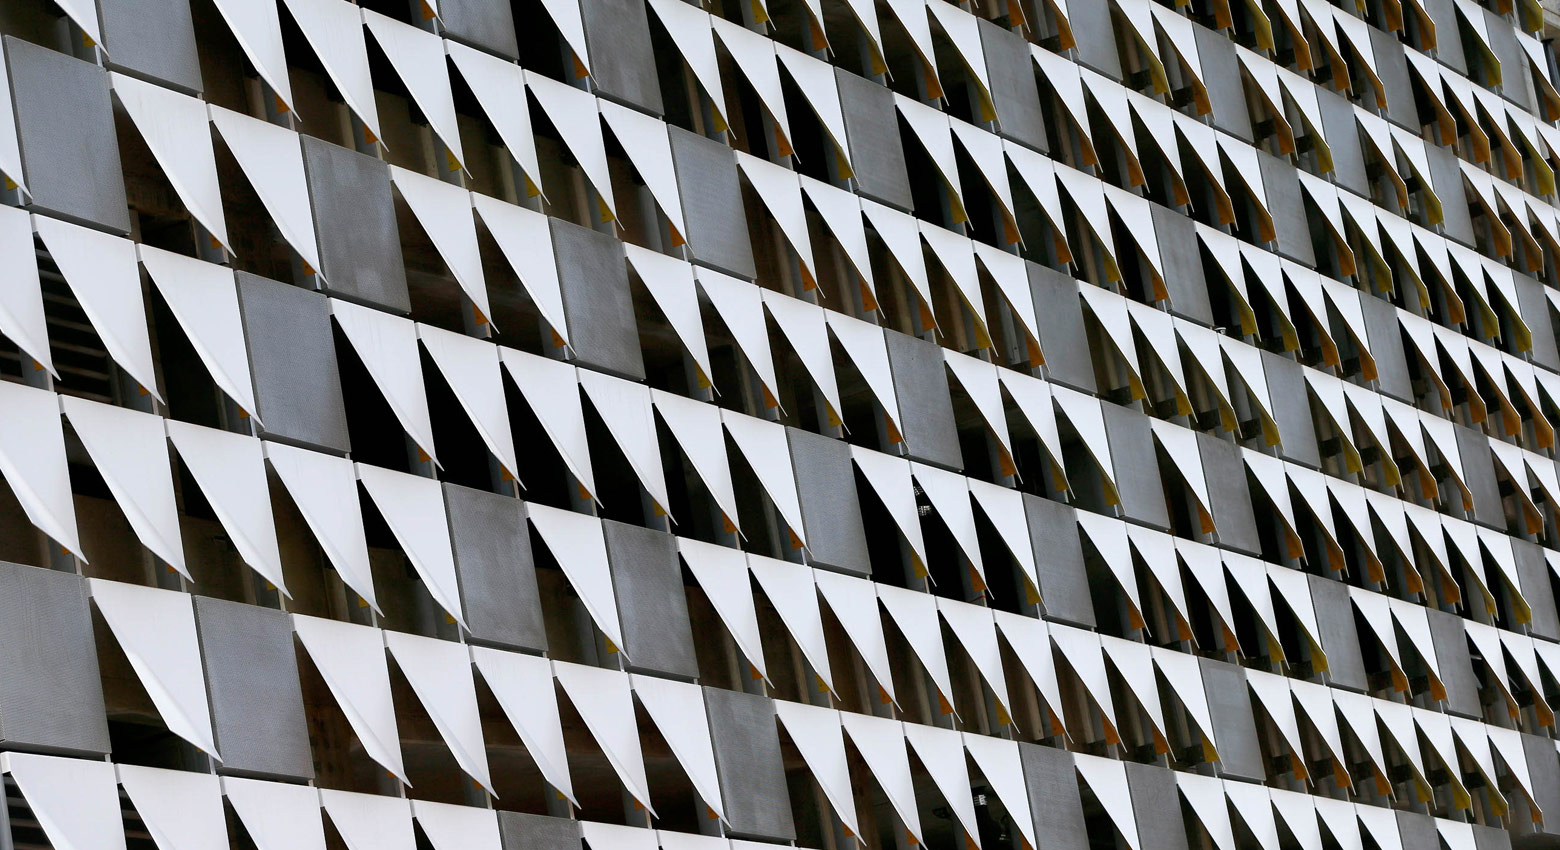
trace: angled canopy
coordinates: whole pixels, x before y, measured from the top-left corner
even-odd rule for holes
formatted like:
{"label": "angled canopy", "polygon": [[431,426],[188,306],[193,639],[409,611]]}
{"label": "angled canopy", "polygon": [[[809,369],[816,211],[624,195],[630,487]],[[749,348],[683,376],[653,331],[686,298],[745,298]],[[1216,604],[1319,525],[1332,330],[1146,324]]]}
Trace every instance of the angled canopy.
{"label": "angled canopy", "polygon": [[88,583],[93,600],[170,731],[219,760],[215,746],[200,645],[196,627],[193,599],[189,594],[92,578]]}
{"label": "angled canopy", "polygon": [[294,614],[293,623],[296,634],[333,695],[367,754],[392,774],[406,783],[383,634],[379,629],[321,618]]}

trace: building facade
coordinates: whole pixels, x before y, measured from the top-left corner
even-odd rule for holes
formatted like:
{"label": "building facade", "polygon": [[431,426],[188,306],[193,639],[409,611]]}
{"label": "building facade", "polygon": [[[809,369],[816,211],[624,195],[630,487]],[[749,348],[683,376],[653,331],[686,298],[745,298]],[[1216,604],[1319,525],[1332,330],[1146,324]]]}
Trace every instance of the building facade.
{"label": "building facade", "polygon": [[6,790],[0,841],[20,850],[686,850],[992,848],[1043,850],[1518,850],[1560,846],[1560,445],[1560,81],[1538,0],[744,0],[0,0],[0,765]]}

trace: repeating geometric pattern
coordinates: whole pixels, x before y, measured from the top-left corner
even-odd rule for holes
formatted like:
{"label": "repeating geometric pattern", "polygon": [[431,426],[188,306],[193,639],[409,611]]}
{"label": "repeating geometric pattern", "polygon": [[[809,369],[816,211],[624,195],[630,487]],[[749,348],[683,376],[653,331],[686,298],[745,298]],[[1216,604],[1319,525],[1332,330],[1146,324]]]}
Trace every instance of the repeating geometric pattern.
{"label": "repeating geometric pattern", "polygon": [[874,848],[1538,848],[1560,843],[1560,193],[1560,74],[1537,0],[1185,0],[750,0],[0,0],[0,479],[0,749],[6,834],[14,846],[399,850]]}

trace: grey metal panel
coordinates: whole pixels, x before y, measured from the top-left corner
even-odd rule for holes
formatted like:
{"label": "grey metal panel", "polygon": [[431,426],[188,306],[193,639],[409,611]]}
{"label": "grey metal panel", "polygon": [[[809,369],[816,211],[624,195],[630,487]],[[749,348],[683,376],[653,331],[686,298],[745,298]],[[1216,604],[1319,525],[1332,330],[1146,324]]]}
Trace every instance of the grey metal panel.
{"label": "grey metal panel", "polygon": [[1220,545],[1255,556],[1261,555],[1261,541],[1257,526],[1243,458],[1240,450],[1235,444],[1208,433],[1197,433],[1198,445],[1203,470],[1213,504],[1211,510]]}
{"label": "grey metal panel", "polygon": [[642,380],[645,374],[622,243],[607,235],[553,217],[551,224],[553,245],[571,345],[580,363],[636,380]]}
{"label": "grey metal panel", "polygon": [[501,811],[497,814],[503,850],[581,850],[580,822],[567,818],[507,811]]}
{"label": "grey metal panel", "polygon": [[102,755],[111,751],[91,613],[84,583],[77,575],[0,561],[0,745],[55,750]]}
{"label": "grey metal panel", "polygon": [[1110,447],[1115,474],[1116,488],[1121,500],[1120,506],[1125,518],[1166,530],[1170,528],[1169,515],[1149,418],[1141,412],[1114,404],[1102,404],[1106,434]]}
{"label": "grey metal panel", "polygon": [[1316,262],[1305,205],[1302,199],[1297,170],[1287,162],[1259,150],[1256,155],[1260,164],[1266,199],[1266,206],[1273,220],[1277,253],[1310,267],[1314,266]]}
{"label": "grey metal panel", "polygon": [[934,343],[890,330],[884,332],[894,384],[900,408],[897,422],[909,455],[913,459],[957,470],[963,469],[962,459],[943,357],[940,348]]}
{"label": "grey metal panel", "polygon": [[265,424],[262,435],[342,453],[350,452],[351,448],[329,314],[328,300],[323,295],[239,271],[236,276],[259,416]]}
{"label": "grey metal panel", "polygon": [[1157,204],[1152,204],[1153,223],[1172,313],[1206,325],[1214,324],[1208,289],[1208,280],[1204,272],[1194,221],[1191,217]]}
{"label": "grey metal panel", "polygon": [[1217,742],[1222,775],[1261,782],[1267,778],[1244,668],[1235,665],[1202,657],[1199,661]]}
{"label": "grey metal panel", "polygon": [[98,0],[104,44],[111,51],[108,66],[190,92],[201,92],[203,85],[191,12],[188,0]]}
{"label": "grey metal panel", "polygon": [[1077,282],[1074,278],[1050,268],[1026,262],[1047,375],[1053,381],[1092,394],[1096,389],[1092,360],[1090,355]]}
{"label": "grey metal panel", "polygon": [[1066,750],[1020,742],[1019,748],[1036,835],[1041,837],[1041,850],[1086,850],[1090,845],[1073,755]]}
{"label": "grey metal panel", "polygon": [[1048,619],[1068,622],[1084,627],[1094,627],[1096,621],[1074,508],[1065,504],[1025,493],[1024,500],[1032,546],[1038,569],[1043,611]]}
{"label": "grey metal panel", "polygon": [[1526,540],[1513,537],[1511,542],[1516,560],[1522,593],[1531,610],[1532,618],[1528,625],[1532,635],[1553,640],[1560,640],[1560,617],[1557,613],[1556,602],[1548,565],[1546,561],[1543,547]]}
{"label": "grey metal panel", "polygon": [[1343,97],[1318,85],[1315,89],[1322,117],[1323,131],[1333,159],[1334,177],[1340,186],[1363,196],[1368,196],[1370,188],[1353,104]]}
{"label": "grey metal panel", "polygon": [[1423,5],[1434,23],[1436,30],[1436,47],[1434,53],[1437,59],[1460,74],[1466,75],[1468,70],[1460,36],[1460,24],[1456,10],[1455,0],[1425,0]]}
{"label": "grey metal panel", "polygon": [[629,669],[695,680],[699,674],[681,569],[676,549],[676,538],[666,533],[609,520],[602,523],[621,625]]}
{"label": "grey metal panel", "polygon": [[1413,403],[1414,397],[1396,306],[1386,300],[1361,292],[1359,296],[1369,343],[1370,353],[1377,367],[1377,381],[1380,392],[1406,403]]}
{"label": "grey metal panel", "polygon": [[724,144],[674,126],[668,128],[687,233],[683,234],[692,257],[695,261],[746,279],[756,278],[756,272],[734,152]]}
{"label": "grey metal panel", "polygon": [[893,95],[886,86],[836,67],[837,89],[844,114],[853,170],[859,194],[904,210],[912,209],[913,203]]}
{"label": "grey metal panel", "polygon": [[1476,850],[1512,850],[1511,834],[1505,830],[1496,827],[1473,824],[1473,828]]}
{"label": "grey metal panel", "polygon": [[1560,755],[1557,751],[1555,741],[1549,738],[1523,733],[1522,737],[1532,783],[1533,801],[1542,812],[1546,813],[1542,827],[1536,827],[1547,834],[1560,834]]}
{"label": "grey metal panel", "polygon": [[439,18],[446,33],[454,39],[482,47],[512,59],[519,59],[517,39],[510,0],[438,0]]}
{"label": "grey metal panel", "polygon": [[1242,73],[1239,68],[1233,42],[1222,33],[1194,24],[1195,38],[1202,74],[1212,106],[1214,126],[1248,142],[1254,141],[1249,110],[1242,86]]}
{"label": "grey metal panel", "polygon": [[1424,150],[1429,162],[1433,189],[1442,204],[1444,218],[1442,223],[1444,235],[1470,247],[1476,242],[1457,155],[1452,150],[1434,145],[1425,145]]}
{"label": "grey metal panel", "polygon": [[378,159],[304,134],[301,138],[323,273],[330,293],[404,313],[411,309],[387,163]]}
{"label": "grey metal panel", "polygon": [[1387,98],[1387,117],[1393,122],[1418,133],[1420,121],[1412,87],[1410,82],[1404,44],[1393,34],[1371,27],[1369,30],[1377,75],[1381,79]]}
{"label": "grey metal panel", "polygon": [[842,441],[794,428],[787,428],[792,465],[795,475],[810,559],[817,564],[864,576],[871,575],[871,566],[850,453],[850,446]]}
{"label": "grey metal panel", "polygon": [[1506,527],[1505,514],[1496,477],[1492,454],[1488,445],[1488,439],[1483,433],[1454,423],[1457,442],[1462,464],[1462,480],[1472,494],[1474,506],[1472,519],[1478,523],[1504,531]]}
{"label": "grey metal panel", "polygon": [[[1133,812],[1140,827],[1138,850],[1187,850],[1186,832],[1175,773],[1160,766],[1129,762],[1125,766]],[[1106,805],[1120,804],[1124,801],[1105,801]]]}
{"label": "grey metal panel", "polygon": [[314,778],[313,759],[298,673],[290,616],[278,610],[205,597],[193,598],[211,708],[214,742],[222,757],[219,773],[273,776],[305,780]]}
{"label": "grey metal panel", "polygon": [[705,686],[704,694],[720,782],[720,790],[732,836],[782,841],[795,840],[795,831],[772,701],[766,697]]}
{"label": "grey metal panel", "polygon": [[546,651],[548,646],[523,502],[513,497],[444,483],[444,491],[461,599],[473,641],[526,650]]}
{"label": "grey metal panel", "polygon": [[1271,352],[1262,351],[1262,359],[1274,418],[1279,428],[1282,454],[1287,459],[1313,467],[1320,466],[1320,455],[1302,367],[1297,363]]}
{"label": "grey metal panel", "polygon": [[1467,646],[1467,641],[1462,619],[1456,615],[1429,609],[1428,614],[1432,640],[1442,682],[1447,694],[1446,711],[1475,719],[1481,717],[1481,706],[1478,691],[1478,680],[1474,671]]}
{"label": "grey metal panel", "polygon": [[23,168],[34,208],[99,226],[121,233],[129,233],[130,222],[106,72],[97,66],[7,35],[4,40]]}
{"label": "grey metal panel", "polygon": [[1124,76],[1117,48],[1109,3],[1099,2],[1076,3],[1077,8],[1068,7],[1068,21],[1076,43],[1077,59],[1079,63],[1119,81]]}
{"label": "grey metal panel", "polygon": [[1365,691],[1368,686],[1352,604],[1349,600],[1347,586],[1340,582],[1310,574],[1309,579],[1323,650],[1326,655],[1328,682],[1334,686],[1357,691]]}
{"label": "grey metal panel", "polygon": [[1560,371],[1560,348],[1557,348],[1552,318],[1552,309],[1544,291],[1544,285],[1521,273],[1512,275],[1518,295],[1518,306],[1523,320],[1532,333],[1533,346],[1531,352],[1534,363],[1552,370]]}
{"label": "grey metal panel", "polygon": [[1044,114],[1040,101],[1029,44],[1024,37],[983,18],[978,18],[982,47],[991,84],[991,93],[1000,135],[1043,152],[1049,150]]}
{"label": "grey metal panel", "polygon": [[[1400,839],[1403,850],[1413,850],[1417,848],[1435,848],[1440,846],[1434,818],[1429,815],[1416,812],[1398,810],[1396,814]],[[1384,848],[1384,850],[1397,850],[1397,848]]]}
{"label": "grey metal panel", "polygon": [[591,75],[601,95],[639,107],[658,116],[664,110],[650,35],[649,23],[644,4],[638,0],[581,0],[580,6],[591,63]]}
{"label": "grey metal panel", "polygon": [[1531,74],[1525,54],[1517,42],[1516,31],[1511,21],[1487,9],[1482,9],[1490,39],[1490,47],[1500,64],[1502,78],[1500,91],[1512,102],[1532,112],[1534,99],[1532,91]]}

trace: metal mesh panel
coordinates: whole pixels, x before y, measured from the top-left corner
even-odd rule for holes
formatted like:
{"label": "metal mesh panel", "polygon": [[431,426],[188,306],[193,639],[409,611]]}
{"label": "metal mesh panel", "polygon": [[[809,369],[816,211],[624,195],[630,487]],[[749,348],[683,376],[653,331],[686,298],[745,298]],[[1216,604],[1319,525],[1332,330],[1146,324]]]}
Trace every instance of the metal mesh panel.
{"label": "metal mesh panel", "polygon": [[1232,42],[1221,33],[1201,26],[1194,26],[1195,40],[1201,68],[1201,78],[1205,83],[1213,110],[1213,122],[1215,126],[1247,142],[1253,139],[1249,113],[1242,87],[1242,76]]}
{"label": "metal mesh panel", "polygon": [[1084,392],[1095,392],[1096,384],[1084,325],[1077,280],[1053,269],[1027,262],[1041,346],[1045,359],[1045,374],[1049,379]]}
{"label": "metal mesh panel", "polygon": [[659,115],[663,109],[645,4],[636,0],[581,0],[580,5],[591,62],[591,75],[603,97],[639,106],[642,110]]}
{"label": "metal mesh panel", "polygon": [[323,274],[332,293],[399,312],[407,312],[411,308],[387,165],[381,160],[305,135],[302,141]]}
{"label": "metal mesh panel", "polygon": [[674,537],[666,533],[606,520],[603,525],[624,638],[631,668],[691,679],[697,678],[699,674],[687,604]]}
{"label": "metal mesh panel", "polygon": [[[1139,825],[1140,850],[1187,850],[1186,831],[1182,815],[1180,797],[1174,773],[1162,767],[1129,762],[1125,765],[1134,814]],[[1120,801],[1106,801],[1108,805]]]}
{"label": "metal mesh panel", "polygon": [[1287,162],[1259,151],[1257,157],[1260,164],[1266,199],[1266,206],[1273,220],[1277,253],[1308,266],[1316,265],[1316,257],[1296,169]]}
{"label": "metal mesh panel", "polygon": [[780,841],[794,840],[795,833],[773,706],[766,697],[706,687],[704,692],[724,804],[733,835]]}
{"label": "metal mesh panel", "polygon": [[963,464],[942,353],[934,343],[886,329],[885,337],[900,414],[896,420],[911,458],[954,469],[962,469]]}
{"label": "metal mesh panel", "polygon": [[1432,640],[1443,684],[1447,693],[1446,707],[1448,712],[1476,718],[1482,717],[1478,678],[1473,669],[1461,617],[1432,609],[1428,614]]}
{"label": "metal mesh panel", "polygon": [[1332,685],[1358,691],[1364,691],[1367,683],[1353,611],[1353,604],[1349,601],[1347,585],[1314,575],[1308,577],[1311,585],[1313,604],[1317,617],[1323,649],[1327,658],[1329,681]]}
{"label": "metal mesh panel", "polygon": [[450,37],[480,46],[513,59],[519,59],[518,45],[510,0],[439,0],[439,16],[446,32]]}
{"label": "metal mesh panel", "polygon": [[259,415],[265,424],[265,435],[340,452],[351,450],[326,297],[239,271],[237,279]]}
{"label": "metal mesh panel", "polygon": [[903,209],[911,209],[913,204],[896,111],[891,91],[884,86],[841,69],[836,69],[837,88],[845,117],[853,170],[860,194]]}
{"label": "metal mesh panel", "polygon": [[1032,543],[1039,572],[1040,589],[1046,617],[1091,628],[1096,624],[1074,508],[1061,503],[1025,494],[1024,499]]}
{"label": "metal mesh panel", "polygon": [[112,48],[111,67],[133,71],[137,74],[191,92],[200,92],[203,84],[189,0],[99,0],[104,43]]}
{"label": "metal mesh panel", "polygon": [[840,441],[788,427],[790,451],[801,505],[809,552],[815,562],[865,576],[872,572],[848,445]]}
{"label": "metal mesh panel", "polygon": [[979,19],[982,45],[992,89],[991,94],[1001,135],[1043,152],[1048,150],[1046,127],[1028,43],[1023,36],[984,19]]}
{"label": "metal mesh panel", "polygon": [[1488,439],[1483,433],[1454,423],[1461,460],[1462,479],[1472,494],[1474,506],[1473,520],[1481,524],[1505,531],[1506,521],[1499,487],[1496,479],[1493,458],[1488,446]]}
{"label": "metal mesh panel", "polygon": [[1169,530],[1169,519],[1154,439],[1151,434],[1149,417],[1139,412],[1113,404],[1104,404],[1102,408],[1123,515],[1127,518],[1148,525]]}
{"label": "metal mesh panel", "polygon": [[92,621],[84,586],[78,576],[0,561],[0,741],[6,744],[104,755],[110,748]]}
{"label": "metal mesh panel", "polygon": [[1261,541],[1257,526],[1244,462],[1239,448],[1234,444],[1209,434],[1199,433],[1197,437],[1202,466],[1212,502],[1212,511],[1220,545],[1256,556],[1261,555]]}
{"label": "metal mesh panel", "polygon": [[607,235],[556,219],[551,219],[552,237],[571,344],[580,362],[633,379],[644,379],[644,368],[621,242]]}
{"label": "metal mesh panel", "polygon": [[511,497],[445,483],[444,488],[463,608],[473,641],[535,651],[546,651],[547,642],[523,502]]}
{"label": "metal mesh panel", "polygon": [[1228,663],[1205,658],[1199,659],[1219,752],[1222,775],[1259,782],[1266,780],[1266,773],[1245,673],[1242,668]]}
{"label": "metal mesh panel", "polygon": [[1090,846],[1073,756],[1068,751],[1020,742],[1019,747],[1036,834],[1045,850],[1085,850]]}
{"label": "metal mesh panel", "polygon": [[744,278],[755,278],[756,272],[734,154],[727,146],[677,127],[668,127],[687,233],[683,234],[693,258],[699,262]]}
{"label": "metal mesh panel", "polygon": [[564,818],[504,811],[498,813],[499,829],[504,850],[577,850],[581,847],[580,828],[578,822]]}
{"label": "metal mesh panel", "polygon": [[131,229],[106,72],[93,65],[9,36],[4,38],[23,166],[35,208],[123,233]]}
{"label": "metal mesh panel", "polygon": [[1413,392],[1395,306],[1389,302],[1379,298],[1362,294],[1359,298],[1363,311],[1371,355],[1377,367],[1377,383],[1382,393],[1405,402],[1413,402]]}
{"label": "metal mesh panel", "polygon": [[1279,449],[1286,459],[1311,467],[1320,467],[1320,453],[1309,402],[1309,391],[1306,386],[1302,367],[1296,362],[1268,351],[1262,351],[1262,360],[1273,415],[1279,430],[1281,442]]}
{"label": "metal mesh panel", "polygon": [[1164,270],[1164,283],[1170,298],[1171,312],[1206,325],[1215,325],[1209,298],[1208,278],[1204,274],[1198,238],[1193,220],[1168,208],[1155,205],[1153,209],[1153,220],[1159,254]]}
{"label": "metal mesh panel", "polygon": [[220,772],[310,779],[314,777],[313,759],[306,725],[290,618],[281,611],[198,596],[194,600],[217,749],[222,755]]}

